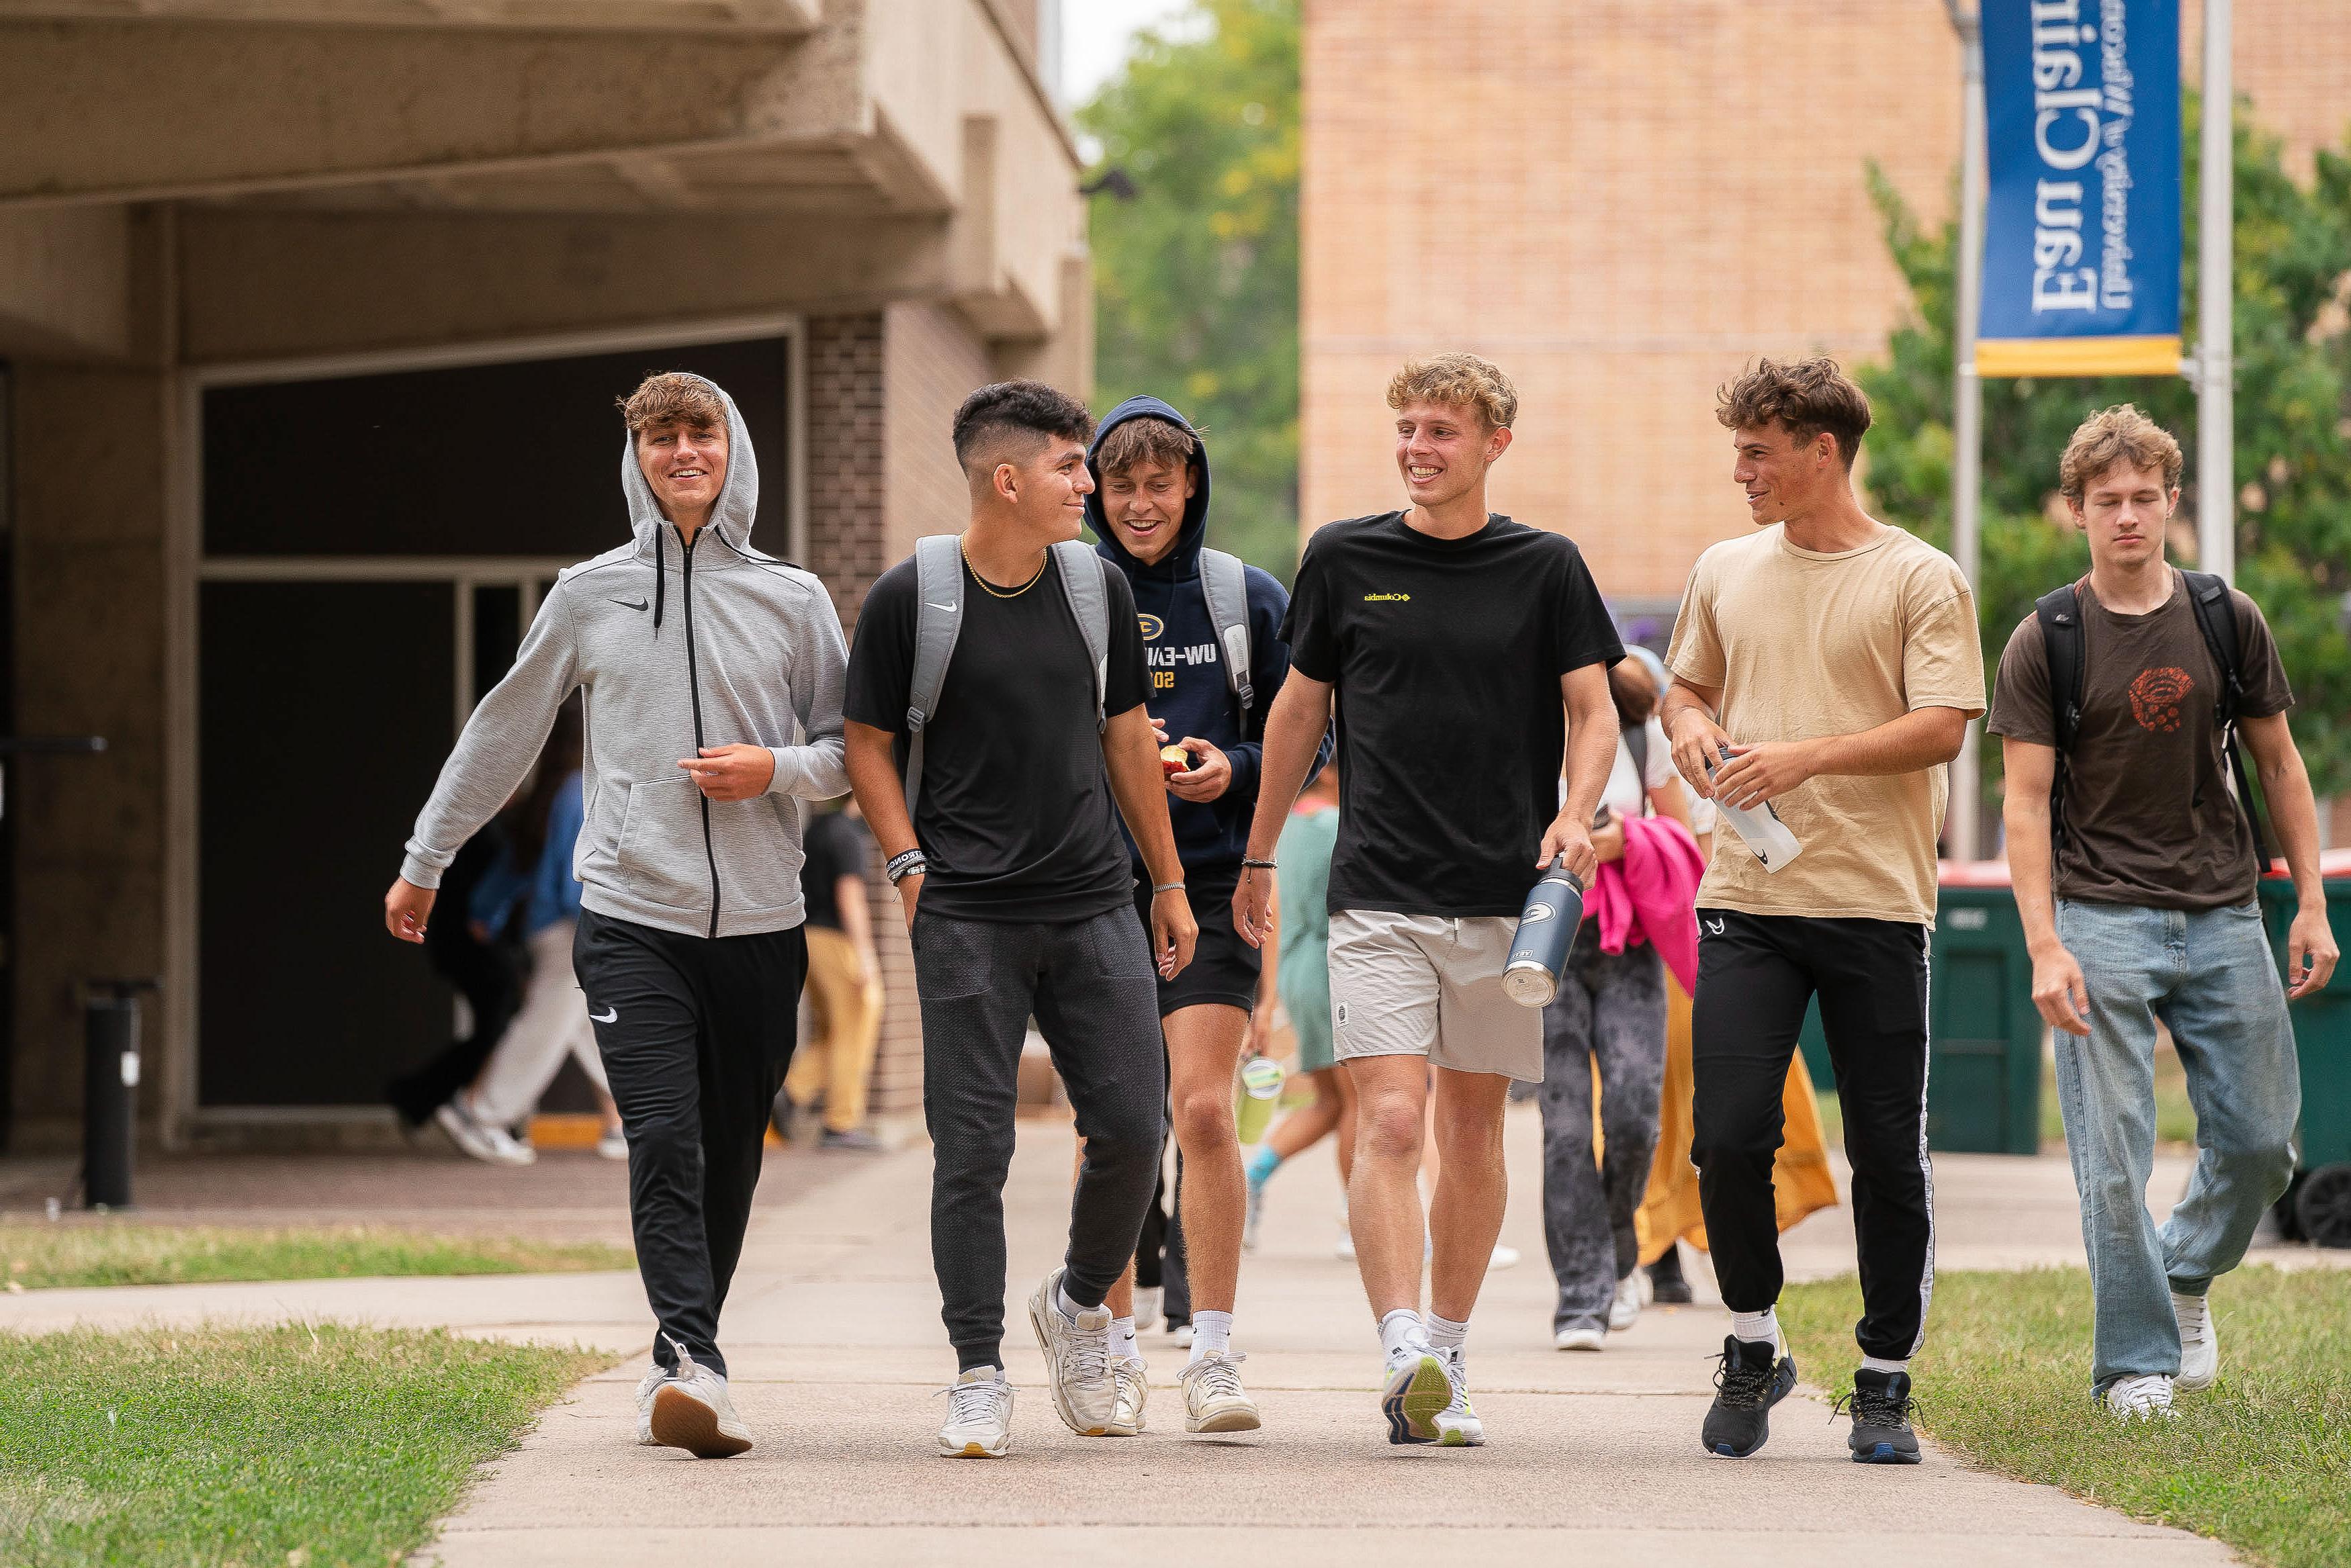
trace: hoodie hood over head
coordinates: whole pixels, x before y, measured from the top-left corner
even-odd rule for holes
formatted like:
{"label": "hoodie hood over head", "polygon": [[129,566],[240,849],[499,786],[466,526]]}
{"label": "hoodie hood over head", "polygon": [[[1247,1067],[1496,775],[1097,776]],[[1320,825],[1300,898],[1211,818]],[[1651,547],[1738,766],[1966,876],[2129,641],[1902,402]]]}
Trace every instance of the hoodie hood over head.
{"label": "hoodie hood over head", "polygon": [[[726,473],[705,531],[715,531],[726,545],[738,555],[747,555],[759,492],[758,462],[748,430],[729,393],[705,378],[681,373],[717,397],[725,410],[728,450]],[[622,483],[638,556],[653,563],[656,572],[656,594],[652,625],[658,630],[664,618],[668,571],[673,553],[684,550],[674,524],[664,515],[637,456],[637,432],[624,430]]]}
{"label": "hoodie hood over head", "polygon": [[1156,417],[1189,431],[1190,424],[1180,412],[1161,400],[1146,396],[1132,398],[1117,406],[1101,423],[1089,449],[1088,466],[1096,488],[1085,500],[1085,516],[1098,540],[1098,551],[1134,580],[1155,578],[1180,582],[1196,576],[1198,554],[1204,543],[1210,497],[1210,472],[1206,444],[1197,438],[1190,465],[1196,479],[1195,492],[1186,504],[1174,548],[1157,562],[1146,566],[1128,550],[1107,518],[1098,452],[1113,431],[1135,418]]}

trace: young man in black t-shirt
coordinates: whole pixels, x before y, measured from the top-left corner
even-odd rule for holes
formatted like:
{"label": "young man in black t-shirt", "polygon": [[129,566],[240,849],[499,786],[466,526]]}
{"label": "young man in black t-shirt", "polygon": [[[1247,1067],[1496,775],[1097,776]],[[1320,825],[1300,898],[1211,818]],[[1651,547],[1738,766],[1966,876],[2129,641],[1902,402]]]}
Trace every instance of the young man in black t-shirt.
{"label": "young man in black t-shirt", "polygon": [[[1510,1083],[1542,1078],[1541,1013],[1510,1002],[1500,981],[1524,895],[1554,857],[1588,881],[1596,865],[1588,827],[1615,756],[1618,727],[1605,674],[1624,650],[1575,545],[1486,511],[1486,473],[1510,443],[1517,397],[1499,369],[1472,355],[1451,354],[1405,366],[1387,389],[1409,509],[1325,526],[1301,560],[1284,630],[1293,670],[1267,722],[1259,794],[1234,919],[1252,942],[1268,935],[1273,850],[1337,698],[1342,815],[1328,888],[1333,1052],[1357,1089],[1359,1109],[1349,1211],[1356,1254],[1387,1357],[1382,1405],[1392,1442],[1476,1446],[1484,1436],[1467,1393],[1463,1340],[1506,1207],[1501,1121]],[[1425,1230],[1416,1185],[1426,1109],[1433,1093],[1440,1174]],[[1432,1238],[1430,1317],[1419,1316],[1424,1235]],[[1565,753],[1566,802],[1557,805]]]}
{"label": "young man in black t-shirt", "polygon": [[[1045,1037],[1086,1141],[1064,1265],[1047,1275],[1029,1302],[1058,1415],[1081,1435],[1106,1435],[1116,1407],[1105,1294],[1131,1258],[1153,1190],[1164,1134],[1165,1078],[1154,977],[1171,977],[1189,961],[1196,934],[1167,814],[1158,748],[1144,705],[1147,674],[1132,590],[1090,552],[1070,554],[1107,601],[1107,649],[1098,670],[1052,545],[1078,538],[1091,482],[1084,446],[1093,424],[1081,404],[1039,382],[1015,381],[980,389],[957,410],[953,440],[970,487],[971,518],[961,541],[961,625],[937,699],[921,729],[925,754],[912,821],[902,771],[924,603],[916,562],[901,562],[875,583],[860,617],[848,677],[847,771],[907,911],[923,1020],[926,1120],[935,1147],[931,1237],[946,1324],[960,1363],[939,1445],[947,1455],[1001,1456],[1008,1442],[1012,1394],[1001,1360],[1006,1257],[1001,1194],[1013,1148],[1019,1059],[1031,1014]],[[1122,815],[1153,878],[1148,940],[1136,916]]]}

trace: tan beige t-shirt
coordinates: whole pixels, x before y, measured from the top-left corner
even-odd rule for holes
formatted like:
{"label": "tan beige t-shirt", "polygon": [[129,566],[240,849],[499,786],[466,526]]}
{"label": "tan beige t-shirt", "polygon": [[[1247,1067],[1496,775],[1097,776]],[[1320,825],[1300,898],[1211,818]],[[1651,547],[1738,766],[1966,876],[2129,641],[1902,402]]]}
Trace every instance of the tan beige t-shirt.
{"label": "tan beige t-shirt", "polygon": [[[1755,535],[1711,546],[1693,569],[1667,659],[1675,676],[1722,691],[1720,722],[1736,742],[1790,741],[1865,732],[1924,707],[1949,707],[1978,716],[1985,708],[1983,669],[1972,594],[1953,560],[1900,528],[1886,527],[1869,545],[1830,555],[1796,548],[1775,524]],[[1803,849],[1777,874],[1767,872],[1726,822],[1715,836],[1712,861],[1699,890],[1698,905],[1761,915],[1872,919],[1932,925],[1937,905],[1936,848],[1948,798],[1947,768],[1892,775],[1816,777],[1773,800],[1774,808]]]}

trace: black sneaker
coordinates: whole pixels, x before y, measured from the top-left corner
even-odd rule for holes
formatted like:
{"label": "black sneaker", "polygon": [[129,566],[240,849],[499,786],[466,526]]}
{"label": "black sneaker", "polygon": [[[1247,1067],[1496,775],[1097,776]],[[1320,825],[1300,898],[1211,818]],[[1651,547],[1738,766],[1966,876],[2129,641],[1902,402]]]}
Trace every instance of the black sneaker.
{"label": "black sneaker", "polygon": [[1854,1392],[1839,1402],[1839,1408],[1848,1411],[1854,1423],[1848,1444],[1855,1462],[1872,1464],[1918,1464],[1922,1459],[1912,1423],[1911,1381],[1907,1374],[1863,1368],[1855,1371]]}
{"label": "black sneaker", "polygon": [[1677,1241],[1656,1262],[1646,1266],[1655,1303],[1658,1304],[1691,1304],[1694,1299],[1691,1288],[1684,1273]]}
{"label": "black sneaker", "polygon": [[1769,1438],[1768,1410],[1792,1391],[1798,1376],[1792,1357],[1774,1355],[1775,1347],[1768,1342],[1747,1342],[1727,1335],[1716,1381],[1718,1392],[1702,1428],[1702,1444],[1709,1453],[1727,1458],[1745,1458],[1759,1450]]}

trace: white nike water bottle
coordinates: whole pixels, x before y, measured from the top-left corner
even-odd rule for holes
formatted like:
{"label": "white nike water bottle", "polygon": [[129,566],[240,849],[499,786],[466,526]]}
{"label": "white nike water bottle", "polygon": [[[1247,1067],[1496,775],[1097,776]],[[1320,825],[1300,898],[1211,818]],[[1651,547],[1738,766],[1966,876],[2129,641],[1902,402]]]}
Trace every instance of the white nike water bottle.
{"label": "white nike water bottle", "polygon": [[[1801,854],[1802,846],[1766,801],[1757,810],[1739,807],[1717,800],[1718,809],[1769,873],[1775,873]],[[1733,756],[1727,746],[1719,748],[1720,758],[1727,763]],[[1710,779],[1718,770],[1708,763]]]}

